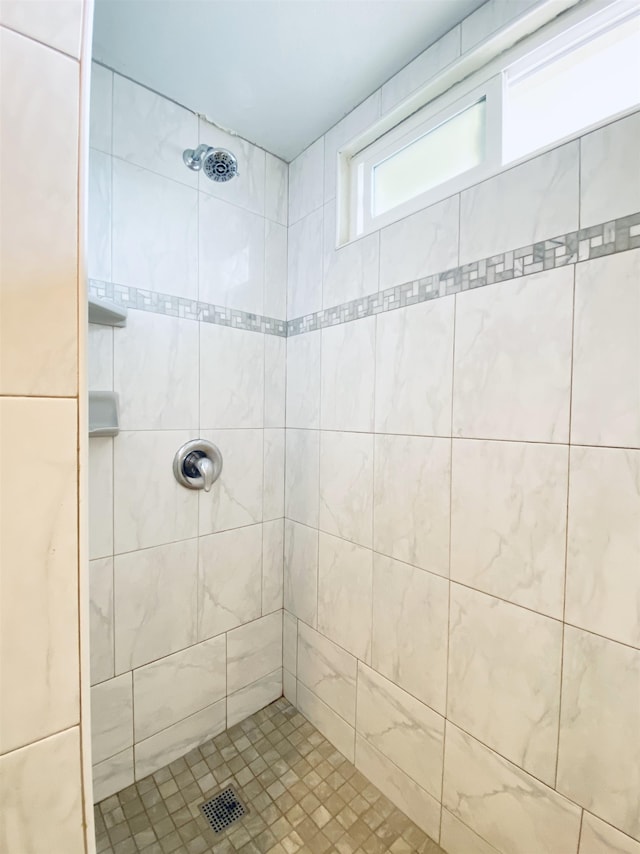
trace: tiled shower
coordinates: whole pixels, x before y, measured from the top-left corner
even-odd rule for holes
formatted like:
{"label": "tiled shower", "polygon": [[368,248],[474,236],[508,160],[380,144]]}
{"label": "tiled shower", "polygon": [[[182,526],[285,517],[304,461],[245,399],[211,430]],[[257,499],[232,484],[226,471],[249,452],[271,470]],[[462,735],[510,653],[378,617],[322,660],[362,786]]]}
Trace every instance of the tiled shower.
{"label": "tiled shower", "polygon": [[[289,164],[100,65],[92,68],[89,291],[128,309],[125,328],[90,326],[89,388],[119,393],[121,434],[90,441],[91,673],[94,800],[101,801],[166,767],[283,696],[382,794],[449,854],[638,854],[640,850],[640,338],[640,112],[606,125],[336,250],[335,245],[336,152],[485,36],[477,12],[437,42]],[[172,455],[186,440],[200,437],[215,442],[224,457],[222,476],[209,494],[186,491],[172,477]],[[239,179],[216,185],[184,168],[181,151],[203,141],[235,150],[242,166]]]}

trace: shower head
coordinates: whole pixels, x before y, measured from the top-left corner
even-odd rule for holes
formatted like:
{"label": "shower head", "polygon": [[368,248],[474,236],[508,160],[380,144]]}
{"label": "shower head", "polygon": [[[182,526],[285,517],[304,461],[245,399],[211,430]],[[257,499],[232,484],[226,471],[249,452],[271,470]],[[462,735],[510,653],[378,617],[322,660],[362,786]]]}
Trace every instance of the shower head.
{"label": "shower head", "polygon": [[188,149],[183,152],[183,160],[186,166],[195,171],[203,170],[205,175],[211,180],[218,182],[225,182],[230,180],[238,174],[238,166],[236,157],[229,151],[221,148],[217,149],[207,145],[201,145],[196,149]]}

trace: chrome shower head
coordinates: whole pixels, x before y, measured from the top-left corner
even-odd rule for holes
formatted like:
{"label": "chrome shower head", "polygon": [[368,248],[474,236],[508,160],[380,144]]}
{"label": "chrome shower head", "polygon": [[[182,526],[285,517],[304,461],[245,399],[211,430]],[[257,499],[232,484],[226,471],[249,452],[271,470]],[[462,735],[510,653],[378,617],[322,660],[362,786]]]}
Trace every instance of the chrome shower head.
{"label": "chrome shower head", "polygon": [[217,149],[207,145],[201,145],[196,149],[188,149],[183,152],[183,160],[186,166],[195,171],[203,170],[205,175],[211,180],[218,182],[225,182],[230,180],[238,174],[238,166],[236,157],[229,151],[221,148]]}

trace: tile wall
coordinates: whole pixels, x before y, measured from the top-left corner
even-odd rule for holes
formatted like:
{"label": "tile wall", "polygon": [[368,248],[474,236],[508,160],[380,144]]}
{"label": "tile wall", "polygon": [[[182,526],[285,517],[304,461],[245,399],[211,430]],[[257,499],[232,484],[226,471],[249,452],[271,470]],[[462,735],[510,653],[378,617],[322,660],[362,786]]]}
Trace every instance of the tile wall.
{"label": "tile wall", "polygon": [[[92,72],[90,227],[90,275],[95,292],[134,289],[158,296],[154,311],[130,309],[126,329],[90,325],[89,346],[90,388],[118,391],[122,430],[116,439],[96,438],[90,440],[91,672],[93,716],[94,797],[97,801],[150,773],[282,695],[282,593],[283,573],[285,340],[287,231],[287,165],[260,149],[199,119],[192,113],[95,63]],[[217,443],[225,460],[221,477],[209,494],[186,490],[173,479],[172,459],[180,444],[197,436]],[[215,184],[184,167],[181,152],[201,142],[229,148],[238,155],[241,176],[227,184]],[[242,329],[199,320],[202,304],[241,321]],[[283,333],[266,335],[244,322],[258,316],[279,319]]]}

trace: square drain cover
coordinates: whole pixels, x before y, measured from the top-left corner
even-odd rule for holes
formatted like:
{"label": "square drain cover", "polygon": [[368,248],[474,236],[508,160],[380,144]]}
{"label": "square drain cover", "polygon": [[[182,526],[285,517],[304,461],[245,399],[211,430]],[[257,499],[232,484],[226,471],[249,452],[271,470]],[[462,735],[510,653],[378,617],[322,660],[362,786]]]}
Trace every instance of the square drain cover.
{"label": "square drain cover", "polygon": [[220,833],[248,812],[237,796],[232,787],[228,787],[213,798],[201,805],[200,808],[212,828],[216,833]]}

